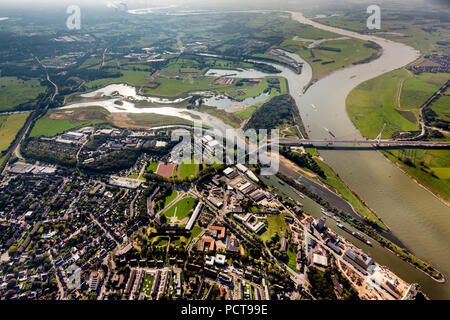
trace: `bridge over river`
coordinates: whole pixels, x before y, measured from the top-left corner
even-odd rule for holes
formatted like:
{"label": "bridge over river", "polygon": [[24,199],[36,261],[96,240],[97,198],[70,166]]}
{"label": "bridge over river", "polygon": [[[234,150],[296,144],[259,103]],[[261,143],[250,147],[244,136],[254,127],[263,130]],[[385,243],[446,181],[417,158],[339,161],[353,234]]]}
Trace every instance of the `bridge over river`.
{"label": "bridge over river", "polygon": [[318,139],[299,139],[295,140],[291,139],[280,139],[278,144],[290,146],[304,146],[325,147],[334,148],[332,147],[359,148],[375,147],[378,148],[397,148],[405,147],[416,148],[436,148],[443,149],[450,148],[450,142],[432,141],[410,141],[378,139],[372,140],[343,140],[335,139],[331,140],[325,139],[322,140]]}

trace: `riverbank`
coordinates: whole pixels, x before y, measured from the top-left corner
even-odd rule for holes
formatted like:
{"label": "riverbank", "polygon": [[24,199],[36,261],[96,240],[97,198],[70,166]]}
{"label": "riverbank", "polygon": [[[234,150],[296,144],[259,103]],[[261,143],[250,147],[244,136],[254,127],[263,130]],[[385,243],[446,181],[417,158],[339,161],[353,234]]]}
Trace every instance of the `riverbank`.
{"label": "riverbank", "polygon": [[[447,206],[419,186],[393,164],[389,162],[378,152],[371,150],[322,150],[320,154],[346,184],[360,196],[389,227],[407,248],[423,261],[429,261],[443,274],[450,275],[450,256],[441,254],[448,250],[447,245],[450,241],[450,222],[448,218],[450,211]],[[364,35],[323,25],[305,18],[298,12],[293,18],[299,17],[300,22],[338,34],[376,42],[383,47],[383,55],[370,63],[357,65],[339,70],[315,83],[301,96],[296,98],[304,122],[310,129],[309,136],[313,139],[330,139],[329,134],[322,128],[327,127],[337,137],[347,139],[364,139],[347,115],[345,102],[348,94],[358,85],[383,74],[403,67],[420,57],[421,53],[411,47],[371,35]],[[375,250],[379,260],[411,283],[419,283],[424,292],[432,299],[450,299],[450,283],[439,284],[409,264],[380,248]],[[296,89],[295,81],[289,85]]]}
{"label": "riverbank", "polygon": [[378,234],[375,229],[365,224],[343,211],[338,209],[327,201],[315,193],[310,191],[305,187],[297,183],[292,179],[280,173],[276,175],[277,177],[295,189],[304,194],[328,210],[333,213],[343,221],[360,231],[379,243],[383,247],[387,249],[406,262],[419,269],[434,280],[440,283],[445,283],[445,278],[443,274],[428,263],[414,256],[406,249],[400,247]]}

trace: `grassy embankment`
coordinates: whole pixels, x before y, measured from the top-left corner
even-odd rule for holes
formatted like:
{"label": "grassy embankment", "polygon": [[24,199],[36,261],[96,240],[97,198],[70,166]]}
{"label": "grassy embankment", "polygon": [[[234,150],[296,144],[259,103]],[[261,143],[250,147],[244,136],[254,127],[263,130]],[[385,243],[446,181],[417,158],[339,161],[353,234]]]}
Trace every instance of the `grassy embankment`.
{"label": "grassy embankment", "polygon": [[381,228],[386,230],[388,228],[386,226],[366,204],[355,193],[351,191],[348,187],[332,169],[324,162],[318,159],[315,159],[319,166],[325,173],[326,179],[318,176],[321,182],[322,182],[333,188],[335,190],[345,199],[350,203],[355,211],[362,217],[376,224]]}

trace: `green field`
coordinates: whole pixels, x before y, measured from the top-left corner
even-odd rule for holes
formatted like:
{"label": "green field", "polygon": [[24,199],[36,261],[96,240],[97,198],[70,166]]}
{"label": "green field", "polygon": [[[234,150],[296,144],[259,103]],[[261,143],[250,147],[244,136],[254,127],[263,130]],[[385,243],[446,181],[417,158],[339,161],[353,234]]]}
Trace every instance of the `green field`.
{"label": "green field", "polygon": [[147,172],[152,171],[154,173],[156,172],[159,164],[159,162],[150,161],[148,164],[147,168],[146,169]]}
{"label": "green field", "polygon": [[37,121],[36,122],[30,134],[30,137],[47,136],[54,136],[63,133],[68,130],[80,128],[105,122],[101,120],[96,120],[76,121],[68,119],[51,119],[48,117],[49,113],[45,116]]}
{"label": "green field", "polygon": [[39,94],[46,92],[46,87],[40,85],[40,82],[37,80],[23,80],[16,77],[0,77],[0,111],[5,111],[14,109],[17,106],[25,103],[29,101],[37,98]]}
{"label": "green field", "polygon": [[167,217],[168,222],[170,222],[170,218],[174,216],[176,209],[176,216],[179,222],[188,216],[190,212],[194,207],[195,199],[193,198],[187,197],[180,200],[172,206],[165,212],[162,214]]}
{"label": "green field", "polygon": [[[201,233],[203,229],[201,227],[197,226],[193,226],[190,237],[186,240],[186,245],[188,244]],[[186,226],[182,226],[180,227],[184,227]]]}
{"label": "green field", "polygon": [[[392,32],[395,34],[381,33],[378,36],[404,43],[413,47],[425,54],[430,54],[434,53],[441,54],[450,54],[449,46],[445,45],[445,41],[450,41],[450,37],[448,33],[448,21],[442,21],[437,17],[430,19],[430,15],[422,17],[420,13],[415,12],[413,17],[402,14],[398,15],[399,11],[392,8],[384,9],[383,18],[389,23],[382,23],[380,32]],[[359,32],[367,32],[366,16],[362,15],[360,11],[348,12],[350,11],[341,11],[338,16],[329,17],[318,19],[317,21],[324,24],[335,26]]]}
{"label": "green field", "polygon": [[188,163],[185,163],[184,161],[176,168],[180,171],[178,171],[178,178],[183,179],[190,177],[194,177],[196,173],[196,169],[197,165],[194,162],[194,160],[192,160]]}
{"label": "green field", "polygon": [[211,68],[222,69],[232,69],[238,67],[243,68],[248,67],[252,67],[252,64],[244,62],[231,61],[218,58],[206,57],[202,57],[203,64],[201,64],[197,61],[193,59],[183,58],[179,58],[174,60],[162,69],[160,70],[164,75],[171,76],[192,74],[193,75],[200,75],[207,71],[207,70]]}
{"label": "green field", "polygon": [[100,88],[106,86],[110,84],[125,83],[134,86],[141,86],[148,82],[147,77],[149,76],[149,72],[143,71],[123,70],[119,70],[123,75],[117,78],[106,78],[87,82],[85,85],[89,90],[94,89]]}
{"label": "green field", "polygon": [[288,265],[291,269],[298,272],[299,271],[296,266],[297,265],[296,261],[297,257],[297,253],[295,249],[297,247],[290,244],[289,243],[287,253],[289,258]]}
{"label": "green field", "polygon": [[431,104],[431,109],[437,114],[439,119],[450,122],[450,96],[441,96]]}
{"label": "green field", "polygon": [[346,100],[347,112],[351,120],[363,135],[368,138],[374,138],[379,134],[385,122],[387,124],[383,134],[382,138],[390,138],[395,131],[413,131],[418,129],[417,119],[414,123],[407,119],[396,110],[398,106],[398,96],[402,81],[409,79],[410,75],[405,69],[400,69],[385,74],[361,84],[351,91]]}
{"label": "green field", "polygon": [[280,238],[284,237],[284,233],[288,228],[286,223],[284,219],[284,214],[279,214],[281,215],[267,215],[267,219],[268,225],[265,232],[259,237],[265,242],[269,240],[270,240],[277,232],[280,237]]}
{"label": "green field", "polygon": [[[246,89],[253,90],[253,87],[250,89],[246,86],[238,87],[240,86],[232,85],[227,86],[225,85],[216,85],[213,83],[215,78],[213,77],[205,77],[201,76],[197,77],[192,77],[190,76],[183,80],[176,79],[158,78],[154,80],[161,84],[156,88],[145,88],[144,90],[145,94],[154,96],[171,97],[180,96],[187,93],[191,91],[202,90],[212,90],[222,92],[230,90],[242,89],[245,93]],[[253,91],[255,92],[250,91],[249,96],[255,96],[260,94],[262,91],[259,87]]]}
{"label": "green field", "polygon": [[166,207],[177,197],[178,193],[176,190],[172,190],[172,193],[168,196],[165,198],[164,204],[164,208]]}
{"label": "green field", "polygon": [[450,75],[445,73],[424,73],[412,76],[405,81],[402,88],[401,96],[400,109],[405,110],[418,109],[436,92],[450,79]]}
{"label": "green field", "polygon": [[[346,40],[336,40],[323,42],[319,46],[309,49],[306,47],[311,43],[294,40],[285,40],[280,46],[294,51],[307,61],[312,66],[313,72],[313,81],[321,78],[338,69],[346,67],[370,57],[377,53],[374,49],[367,47],[368,42],[356,39],[350,39]],[[324,50],[318,47],[326,47],[340,50],[340,52]],[[302,33],[298,37],[307,39],[309,38]],[[341,36],[336,35],[332,35],[331,38],[336,38]]]}
{"label": "green field", "polygon": [[26,121],[30,113],[19,113],[21,114],[16,114],[4,116],[0,116],[0,155],[7,150],[15,138],[20,129],[22,128]]}

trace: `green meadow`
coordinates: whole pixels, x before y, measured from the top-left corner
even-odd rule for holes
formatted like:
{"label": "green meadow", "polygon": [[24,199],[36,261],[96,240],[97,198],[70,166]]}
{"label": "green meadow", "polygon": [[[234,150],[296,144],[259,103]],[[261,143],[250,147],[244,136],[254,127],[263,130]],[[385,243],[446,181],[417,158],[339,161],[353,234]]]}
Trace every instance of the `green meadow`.
{"label": "green meadow", "polygon": [[4,116],[0,116],[0,155],[2,155],[4,151],[6,151],[9,147],[15,138],[20,129],[22,128],[26,121],[30,113],[21,113],[19,114],[15,114]]}
{"label": "green meadow", "polygon": [[37,80],[23,80],[16,77],[0,77],[0,111],[5,111],[12,110],[19,105],[23,104],[37,98],[39,94],[46,92],[46,87],[40,85],[40,82]]}
{"label": "green meadow", "polygon": [[180,200],[173,205],[165,212],[163,214],[168,220],[168,222],[170,222],[170,218],[174,216],[176,214],[178,221],[180,221],[187,217],[192,209],[194,208],[195,199],[190,197],[187,197]]}
{"label": "green meadow", "polygon": [[284,235],[284,232],[288,229],[287,225],[284,219],[284,215],[282,214],[278,214],[280,215],[267,215],[267,220],[268,226],[267,224],[266,231],[262,234],[261,234],[260,238],[265,242],[271,239],[277,232],[281,239]]}
{"label": "green meadow", "polygon": [[[338,69],[346,67],[370,57],[376,53],[376,50],[366,46],[368,42],[356,39],[350,39],[346,40],[340,40],[326,41],[311,49],[306,47],[311,43],[298,40],[285,40],[280,46],[292,51],[294,51],[307,61],[312,66],[313,72],[313,81],[317,80]],[[334,51],[324,50],[319,47],[326,47],[341,51]],[[298,37],[307,39],[309,38],[302,33]],[[339,35],[332,34],[331,38],[341,37]]]}

